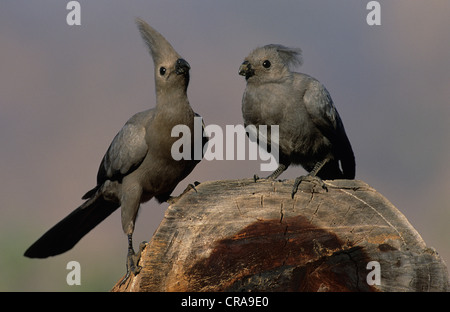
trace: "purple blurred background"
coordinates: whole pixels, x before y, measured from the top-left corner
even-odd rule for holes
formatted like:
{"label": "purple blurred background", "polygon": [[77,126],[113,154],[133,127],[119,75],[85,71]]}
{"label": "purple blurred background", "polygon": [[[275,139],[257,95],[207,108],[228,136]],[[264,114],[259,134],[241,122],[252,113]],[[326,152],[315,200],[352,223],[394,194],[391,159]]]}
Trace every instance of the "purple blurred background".
{"label": "purple blurred background", "polygon": [[[44,260],[30,260],[22,256],[26,248],[48,229],[80,204],[82,195],[94,185],[98,166],[112,139],[129,117],[154,105],[153,64],[134,23],[135,17],[141,17],[165,36],[192,67],[188,94],[194,110],[202,115],[207,124],[232,125],[242,123],[241,102],[246,80],[237,74],[240,63],[253,48],[270,43],[276,43],[303,48],[304,65],[299,70],[317,78],[327,87],[339,111],[354,149],[357,163],[357,179],[363,180],[387,197],[408,219],[429,246],[434,247],[448,264],[450,260],[449,160],[450,156],[450,41],[448,37],[450,2],[413,0],[381,1],[381,26],[367,26],[367,1],[356,0],[338,1],[241,1],[173,0],[147,1],[81,1],[81,26],[67,26],[67,1],[50,0],[34,1],[3,1],[0,5],[0,210],[0,291],[108,291],[125,272],[126,238],[121,229],[120,213],[116,212],[82,240],[74,249],[60,256]],[[259,172],[260,161],[203,161],[175,190],[176,195],[193,181],[248,178]],[[150,239],[163,217],[167,204],[158,205],[153,199],[142,207],[136,226],[135,244]],[[68,286],[66,265],[71,259],[81,263],[81,286]],[[304,172],[300,167],[292,167],[279,178],[294,178]]]}

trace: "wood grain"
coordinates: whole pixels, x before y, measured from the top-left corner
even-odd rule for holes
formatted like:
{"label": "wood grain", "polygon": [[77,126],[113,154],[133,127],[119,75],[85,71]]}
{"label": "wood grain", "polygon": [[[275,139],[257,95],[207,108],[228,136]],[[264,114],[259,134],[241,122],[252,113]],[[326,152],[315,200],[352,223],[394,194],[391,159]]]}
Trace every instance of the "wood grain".
{"label": "wood grain", "polygon": [[[160,226],[142,252],[140,263],[142,271],[121,286],[115,285],[112,291],[448,291],[449,278],[446,266],[434,249],[427,247],[424,241],[401,212],[379,193],[364,182],[356,180],[341,180],[325,181],[329,192],[324,190],[312,180],[302,182],[295,198],[291,198],[293,180],[275,181],[246,179],[204,182],[177,199],[167,210]],[[366,278],[371,271],[367,266],[372,260],[380,264],[380,285],[369,285]]]}

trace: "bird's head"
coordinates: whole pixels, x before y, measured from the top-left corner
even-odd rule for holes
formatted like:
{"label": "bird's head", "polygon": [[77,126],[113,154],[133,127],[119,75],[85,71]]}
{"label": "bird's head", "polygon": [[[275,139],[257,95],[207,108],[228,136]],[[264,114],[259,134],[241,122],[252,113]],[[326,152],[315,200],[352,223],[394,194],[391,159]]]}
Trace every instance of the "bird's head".
{"label": "bird's head", "polygon": [[171,86],[179,86],[181,83],[186,89],[189,82],[189,75],[190,67],[189,63],[180,56],[163,36],[144,21],[140,19],[136,19],[136,23],[143,39],[146,44],[153,59],[155,75],[155,81],[157,89],[163,88],[164,89]]}
{"label": "bird's head", "polygon": [[247,82],[258,82],[262,83],[266,82],[279,81],[290,74],[290,68],[293,66],[302,64],[301,49],[289,48],[281,45],[271,44],[257,48],[249,54],[239,68],[239,75],[245,76]]}

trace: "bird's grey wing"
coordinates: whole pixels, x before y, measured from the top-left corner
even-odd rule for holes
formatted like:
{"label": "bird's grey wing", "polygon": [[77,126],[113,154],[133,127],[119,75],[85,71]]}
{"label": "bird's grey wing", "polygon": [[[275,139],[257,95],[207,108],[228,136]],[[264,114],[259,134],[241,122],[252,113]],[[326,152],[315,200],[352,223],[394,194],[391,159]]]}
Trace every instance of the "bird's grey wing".
{"label": "bird's grey wing", "polygon": [[326,137],[330,139],[336,134],[336,131],[340,131],[338,128],[342,123],[329,93],[321,83],[314,79],[309,82],[303,97],[303,101],[305,108],[313,122]]}
{"label": "bird's grey wing", "polygon": [[202,118],[202,159],[204,155],[204,151],[206,151],[206,148],[209,140],[209,136],[205,129],[206,126],[205,125],[204,121],[202,117],[202,116],[197,113],[194,112],[195,117],[197,117]]}
{"label": "bird's grey wing", "polygon": [[125,176],[136,169],[142,162],[147,154],[148,148],[146,140],[146,129],[145,124],[127,122],[115,137],[108,149],[100,165],[97,178],[97,182],[100,186],[105,180],[120,180]]}
{"label": "bird's grey wing", "polygon": [[342,161],[341,163],[344,175],[347,178],[353,179],[355,175],[355,162],[352,148],[347,136],[341,119],[334,105],[329,93],[323,85],[318,81],[312,78],[304,94],[303,99],[305,107],[311,119],[324,136],[328,138],[333,146],[335,157]]}

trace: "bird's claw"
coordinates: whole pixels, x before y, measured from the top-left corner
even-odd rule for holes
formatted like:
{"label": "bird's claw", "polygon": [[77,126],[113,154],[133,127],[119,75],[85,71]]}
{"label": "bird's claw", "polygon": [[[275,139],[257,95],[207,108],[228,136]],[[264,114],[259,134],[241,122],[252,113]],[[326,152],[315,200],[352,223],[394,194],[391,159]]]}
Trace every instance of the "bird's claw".
{"label": "bird's claw", "polygon": [[[271,176],[273,175],[268,176],[265,178],[261,178],[257,175],[256,174],[253,176],[254,182],[258,182],[256,181],[261,180],[274,181],[277,179]],[[282,180],[277,180],[280,181]]]}
{"label": "bird's claw", "polygon": [[188,186],[186,188],[179,197],[183,196],[185,194],[191,190],[193,190],[197,193],[196,185],[197,186],[201,183],[197,181],[196,181],[192,184],[188,184]]}
{"label": "bird's claw", "polygon": [[136,254],[132,249],[128,251],[127,258],[127,270],[126,274],[121,281],[119,285],[120,286],[121,286],[131,277],[131,273],[135,276],[140,273],[140,272],[142,268],[143,267],[138,264],[140,260],[142,252],[145,247],[147,243],[147,242],[143,241],[139,246],[139,250]]}
{"label": "bird's claw", "polygon": [[192,184],[188,184],[188,185],[186,188],[180,195],[176,196],[171,196],[165,201],[168,202],[169,204],[173,204],[176,202],[184,195],[191,190],[193,190],[197,193],[196,185],[197,186],[201,183],[197,181],[196,181]]}
{"label": "bird's claw", "polygon": [[307,175],[305,176],[301,176],[296,178],[294,183],[291,195],[292,200],[293,199],[298,190],[298,188],[301,182],[305,180],[310,180],[314,181],[322,187],[322,189],[326,190],[328,193],[328,189],[326,185],[320,177],[311,175]]}
{"label": "bird's claw", "polygon": [[127,270],[126,274],[122,280],[119,285],[121,286],[131,277],[131,273],[135,276],[139,273],[142,268],[142,267],[137,264],[139,262],[140,256],[141,255],[138,256],[134,254],[130,255],[128,255],[127,260]]}

